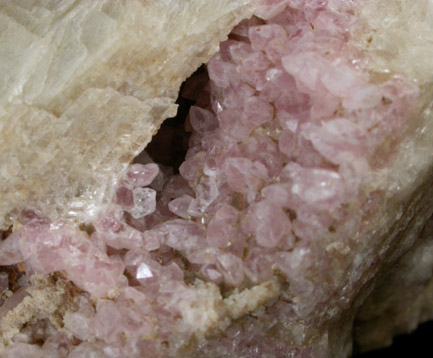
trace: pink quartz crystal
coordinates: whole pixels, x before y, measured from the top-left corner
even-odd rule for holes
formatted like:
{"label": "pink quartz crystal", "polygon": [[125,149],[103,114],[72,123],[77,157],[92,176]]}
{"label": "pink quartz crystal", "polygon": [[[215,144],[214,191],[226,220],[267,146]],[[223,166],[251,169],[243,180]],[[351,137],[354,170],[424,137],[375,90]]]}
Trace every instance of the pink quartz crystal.
{"label": "pink quartz crystal", "polygon": [[[9,265],[25,261],[33,272],[45,274],[58,270],[84,292],[74,300],[75,311],[65,316],[65,326],[71,336],[68,358],[89,357],[174,357],[176,350],[196,341],[196,353],[185,353],[182,357],[317,357],[322,343],[285,340],[276,333],[280,323],[295,327],[315,310],[312,327],[324,323],[320,311],[345,281],[326,277],[326,269],[334,263],[319,248],[331,232],[342,242],[347,239],[347,222],[353,223],[350,230],[357,232],[360,224],[356,219],[359,212],[347,210],[350,206],[368,209],[367,199],[361,195],[365,173],[378,162],[377,156],[387,158],[390,153],[376,151],[380,145],[390,140],[399,141],[408,125],[406,121],[417,100],[418,90],[400,75],[392,74],[383,83],[373,84],[368,69],[369,57],[352,41],[352,34],[363,29],[354,15],[355,1],[333,1],[332,9],[326,0],[264,0],[253,19],[242,22],[207,65],[210,96],[197,95],[197,103],[191,108],[187,124],[192,131],[189,149],[179,174],[166,179],[156,164],[132,164],[120,180],[111,204],[101,209],[92,222],[92,233],[59,226],[37,217],[28,221],[24,228],[1,242],[0,264]],[[227,328],[223,338],[204,340],[202,334],[191,338],[202,322],[209,299],[199,282],[213,282],[224,295],[262,283],[275,276],[285,284],[286,291],[268,308],[231,324],[229,318],[220,325]],[[41,347],[19,342],[6,350],[6,357],[46,357],[45,350],[56,351],[53,335]],[[56,357],[65,357],[58,349]],[[116,295],[108,295],[114,288]]]}

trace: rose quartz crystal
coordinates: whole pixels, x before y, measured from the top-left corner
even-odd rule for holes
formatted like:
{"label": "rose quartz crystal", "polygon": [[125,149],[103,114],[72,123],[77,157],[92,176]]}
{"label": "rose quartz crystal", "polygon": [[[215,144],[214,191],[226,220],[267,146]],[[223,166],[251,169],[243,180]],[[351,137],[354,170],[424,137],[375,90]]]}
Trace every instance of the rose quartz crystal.
{"label": "rose quartz crystal", "polygon": [[[365,172],[391,163],[393,155],[389,142],[398,143],[410,125],[408,118],[417,101],[419,90],[402,75],[391,73],[382,83],[373,82],[368,70],[369,58],[351,39],[354,33],[363,31],[363,25],[353,14],[358,1],[340,0],[265,0],[253,19],[240,23],[208,64],[209,82],[190,111],[187,126],[192,131],[188,152],[178,174],[167,178],[154,163],[131,165],[120,180],[112,204],[101,209],[87,232],[53,223],[37,214],[30,218],[22,229],[1,242],[1,264],[8,265],[25,261],[29,271],[44,274],[59,271],[82,291],[75,298],[74,309],[63,318],[68,337],[47,330],[47,341],[39,348],[31,339],[8,346],[5,357],[43,356],[58,357],[245,357],[319,357],[327,342],[319,332],[324,323],[350,304],[350,295],[360,280],[343,278],[350,264],[338,266],[322,248],[327,245],[342,245],[362,230],[359,217],[371,210],[372,198],[365,195]],[[254,288],[274,277],[282,284],[283,290],[268,306],[231,323],[236,316],[217,312],[218,324],[208,326],[208,312],[213,303],[208,287],[214,287],[228,301],[231,294]],[[279,337],[278,329],[283,323],[297,333],[292,337]],[[336,306],[334,313],[323,308],[329,305]],[[226,330],[218,339],[218,329]],[[299,337],[314,337],[304,341]]]}

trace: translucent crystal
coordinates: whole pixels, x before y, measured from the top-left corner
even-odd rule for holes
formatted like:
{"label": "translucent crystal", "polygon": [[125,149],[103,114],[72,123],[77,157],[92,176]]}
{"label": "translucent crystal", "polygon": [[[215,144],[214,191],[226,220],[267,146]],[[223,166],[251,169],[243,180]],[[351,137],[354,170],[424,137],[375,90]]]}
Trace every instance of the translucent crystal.
{"label": "translucent crystal", "polygon": [[134,207],[129,211],[134,218],[140,218],[148,215],[154,212],[156,207],[156,191],[153,189],[136,187],[138,188],[134,188],[133,193]]}
{"label": "translucent crystal", "polygon": [[131,185],[137,187],[142,187],[150,185],[155,178],[159,172],[159,167],[155,164],[151,163],[146,165],[138,164],[134,164],[128,167],[127,171],[125,175],[125,180]]}

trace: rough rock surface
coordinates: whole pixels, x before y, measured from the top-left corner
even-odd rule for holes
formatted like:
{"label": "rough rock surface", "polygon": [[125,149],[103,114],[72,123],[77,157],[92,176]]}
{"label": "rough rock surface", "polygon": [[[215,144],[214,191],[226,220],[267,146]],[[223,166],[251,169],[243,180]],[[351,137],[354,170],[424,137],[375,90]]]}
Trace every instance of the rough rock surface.
{"label": "rough rock surface", "polygon": [[65,218],[86,220],[107,197],[120,173],[136,154],[142,151],[164,119],[177,113],[175,102],[181,83],[216,51],[217,47],[238,21],[251,15],[251,0],[125,1],[100,0],[96,1],[52,1],[48,0],[8,1],[0,1],[0,74],[0,141],[2,150],[0,156],[0,229],[6,229],[18,216],[24,205],[40,208],[54,219]]}
{"label": "rough rock surface", "polygon": [[[28,207],[20,216],[23,227],[8,235],[0,244],[0,265],[19,265],[18,290],[2,305],[9,313],[1,319],[4,356],[61,357],[273,357],[348,357],[352,354],[353,338],[360,350],[388,344],[394,334],[412,329],[421,321],[433,317],[429,303],[432,292],[432,199],[433,127],[431,111],[433,65],[429,59],[433,12],[431,1],[383,1],[315,0],[263,0],[256,9],[254,18],[240,22],[207,65],[207,72],[189,80],[183,94],[196,102],[189,112],[186,127],[191,133],[187,155],[176,176],[143,154],[140,162],[129,166],[119,179],[110,203],[100,207],[90,223],[79,228]],[[49,309],[10,324],[8,320],[26,304],[33,309],[38,296],[33,291],[39,275],[57,273],[48,290],[56,297]],[[64,294],[63,287],[74,287],[72,294]]]}

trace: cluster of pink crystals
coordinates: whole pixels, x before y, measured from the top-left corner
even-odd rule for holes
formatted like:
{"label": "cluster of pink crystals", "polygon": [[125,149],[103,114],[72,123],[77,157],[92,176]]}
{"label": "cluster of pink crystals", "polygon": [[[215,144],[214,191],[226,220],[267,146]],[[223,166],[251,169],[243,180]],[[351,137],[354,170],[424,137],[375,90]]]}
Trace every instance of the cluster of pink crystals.
{"label": "cluster of pink crystals", "polygon": [[[417,90],[395,74],[379,84],[374,84],[368,70],[369,58],[351,43],[351,33],[360,26],[349,9],[338,13],[330,9],[326,1],[268,1],[261,13],[263,18],[273,17],[267,21],[257,18],[242,23],[233,31],[229,40],[221,44],[221,50],[208,64],[210,100],[191,109],[189,120],[193,132],[188,153],[179,171],[195,191],[195,196],[176,199],[169,208],[176,214],[206,224],[206,248],[185,254],[189,261],[201,266],[200,271],[204,279],[236,286],[247,280],[253,284],[268,279],[277,268],[290,279],[299,279],[302,265],[308,265],[306,253],[314,241],[331,231],[336,235],[347,236],[338,223],[348,220],[345,207],[360,199],[364,174],[391,154],[376,149],[390,141],[397,141],[407,125],[405,121],[417,95]],[[350,2],[334,2],[344,6]],[[199,255],[211,251],[213,255]],[[356,224],[351,229],[357,231]]]}
{"label": "cluster of pink crystals", "polygon": [[[359,211],[347,209],[355,207],[368,211],[369,198],[362,197],[363,176],[370,169],[384,164],[392,153],[378,150],[400,139],[408,125],[405,121],[418,95],[417,90],[397,74],[377,82],[368,71],[369,58],[352,43],[351,33],[362,28],[352,11],[355,1],[331,0],[265,0],[256,17],[241,23],[208,64],[209,82],[204,93],[196,94],[197,105],[191,108],[187,125],[192,131],[188,153],[178,175],[167,176],[153,163],[131,165],[121,179],[112,204],[103,208],[92,223],[94,231],[89,233],[61,226],[55,227],[39,216],[30,217],[24,228],[1,243],[0,264],[5,265],[26,261],[33,272],[44,274],[59,270],[85,292],[76,298],[76,312],[65,317],[65,327],[82,343],[70,351],[68,357],[111,357],[160,356],[167,341],[172,351],[187,341],[195,328],[181,323],[195,321],[192,307],[200,307],[201,289],[187,284],[196,278],[217,284],[223,289],[249,287],[269,279],[277,273],[290,282],[290,295],[302,298],[303,304],[279,311],[305,317],[329,293],[313,283],[308,271],[314,265],[323,271],[328,263],[314,252],[323,236],[332,235],[338,240],[355,235],[359,228]],[[308,357],[311,350],[287,349],[279,343],[263,341],[270,350]],[[104,295],[117,288],[116,299],[109,299]],[[87,295],[101,297],[95,307]]]}

